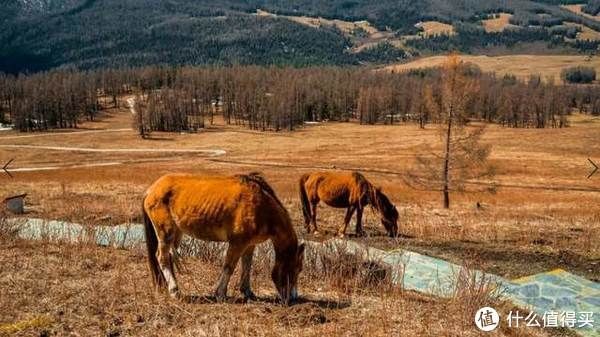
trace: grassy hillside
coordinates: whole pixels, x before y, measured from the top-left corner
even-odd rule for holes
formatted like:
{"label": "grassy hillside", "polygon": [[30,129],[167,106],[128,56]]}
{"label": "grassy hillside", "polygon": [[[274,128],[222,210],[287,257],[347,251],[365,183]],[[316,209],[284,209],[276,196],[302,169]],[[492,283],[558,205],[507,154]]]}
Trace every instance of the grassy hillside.
{"label": "grassy hillside", "polygon": [[[569,47],[582,52],[596,51],[599,42],[577,38],[578,29],[600,31],[599,21],[558,6],[572,1],[536,0],[384,0],[375,2],[363,0],[334,0],[330,1],[296,0],[168,0],[0,0],[3,10],[0,14],[0,71],[11,72],[42,70],[62,66],[71,66],[84,69],[114,66],[132,66],[161,63],[176,64],[282,64],[298,66],[324,64],[348,64],[394,62],[411,56],[450,50],[470,52],[495,46],[512,46],[518,43],[542,42],[553,48]],[[292,16],[323,17],[351,22],[366,20],[377,31],[366,38],[360,29],[348,33],[333,25],[312,26],[288,19]],[[432,36],[418,33],[425,28],[416,24],[424,20],[452,25],[456,34],[449,36]],[[492,13],[510,13],[511,29],[494,32],[486,31],[483,23]],[[255,15],[258,8],[275,14],[271,16]],[[593,10],[592,1],[581,8]]]}
{"label": "grassy hillside", "polygon": [[[500,76],[510,74],[522,79],[527,79],[533,75],[540,75],[543,79],[552,78],[556,81],[560,81],[562,70],[572,67],[579,66],[593,67],[596,71],[600,72],[600,58],[574,55],[562,56],[564,55],[513,55],[492,57],[484,56],[460,55],[462,61],[475,64],[480,67],[483,72],[495,72]],[[419,59],[408,63],[385,66],[385,70],[398,72],[437,67],[441,66],[447,61],[447,57],[443,56],[433,56]]]}

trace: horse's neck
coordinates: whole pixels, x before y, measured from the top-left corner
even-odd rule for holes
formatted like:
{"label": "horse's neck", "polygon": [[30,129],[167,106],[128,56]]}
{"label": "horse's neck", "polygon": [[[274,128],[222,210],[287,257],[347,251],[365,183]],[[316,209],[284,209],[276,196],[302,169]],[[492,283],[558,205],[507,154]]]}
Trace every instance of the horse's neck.
{"label": "horse's neck", "polygon": [[297,248],[298,244],[298,239],[294,230],[290,225],[290,228],[280,228],[272,235],[271,240],[273,244],[276,255],[286,254],[292,250]]}
{"label": "horse's neck", "polygon": [[379,202],[375,187],[371,184],[369,182],[368,186],[369,202],[373,209],[380,213],[381,213]]}

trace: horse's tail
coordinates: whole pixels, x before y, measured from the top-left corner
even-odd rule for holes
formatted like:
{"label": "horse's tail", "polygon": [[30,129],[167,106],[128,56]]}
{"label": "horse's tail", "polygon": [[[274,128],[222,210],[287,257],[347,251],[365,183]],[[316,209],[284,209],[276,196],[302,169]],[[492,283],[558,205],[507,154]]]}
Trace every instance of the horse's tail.
{"label": "horse's tail", "polygon": [[311,218],[309,201],[307,193],[305,184],[309,177],[309,174],[305,174],[303,175],[302,175],[299,181],[300,198],[302,206],[302,210],[304,218],[306,223],[309,223]]}
{"label": "horse's tail", "polygon": [[156,255],[158,248],[158,239],[152,222],[150,219],[144,206],[144,202],[142,202],[142,211],[144,220],[145,234],[145,238],[147,250],[149,266],[153,282],[156,287],[161,288],[165,286],[166,282],[165,278],[160,269],[158,260]]}

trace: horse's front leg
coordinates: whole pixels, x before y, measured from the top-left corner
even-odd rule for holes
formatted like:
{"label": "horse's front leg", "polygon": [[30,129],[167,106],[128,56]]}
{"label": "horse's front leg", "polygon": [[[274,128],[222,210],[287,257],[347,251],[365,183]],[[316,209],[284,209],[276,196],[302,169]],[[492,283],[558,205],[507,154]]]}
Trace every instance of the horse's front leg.
{"label": "horse's front leg", "polygon": [[358,206],[357,209],[357,215],[356,230],[356,235],[359,236],[363,236],[366,234],[362,226],[362,217],[364,208],[362,206]]}
{"label": "horse's front leg", "polygon": [[242,245],[236,244],[230,242],[228,249],[226,254],[225,261],[218,283],[217,287],[215,291],[215,296],[217,301],[221,301],[225,299],[227,294],[227,290],[230,278],[234,271],[240,258],[246,247]]}
{"label": "horse's front leg", "polygon": [[256,246],[251,246],[247,248],[242,257],[242,271],[240,285],[240,290],[246,300],[255,300],[256,296],[251,289],[251,281],[250,283],[251,275],[251,269],[254,250]]}
{"label": "horse's front leg", "polygon": [[344,224],[339,228],[338,232],[338,236],[340,237],[344,237],[348,226],[350,222],[354,212],[357,208],[353,205],[352,205],[347,208],[346,216],[345,214]]}

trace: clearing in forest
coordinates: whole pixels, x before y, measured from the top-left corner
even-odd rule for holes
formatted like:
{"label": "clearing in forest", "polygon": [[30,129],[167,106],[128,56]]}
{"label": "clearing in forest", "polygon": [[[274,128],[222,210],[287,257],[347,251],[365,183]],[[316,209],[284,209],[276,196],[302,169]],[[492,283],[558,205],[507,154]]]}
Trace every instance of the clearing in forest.
{"label": "clearing in forest", "polygon": [[596,16],[583,12],[582,9],[584,5],[582,4],[576,4],[572,5],[562,5],[561,7],[572,12],[585,17],[595,20],[600,21],[600,16],[596,15]]}
{"label": "clearing in forest", "polygon": [[[474,55],[461,55],[461,60],[478,65],[485,72],[494,72],[501,76],[508,74],[512,74],[520,78],[525,79],[532,75],[540,75],[543,79],[552,77],[556,80],[560,80],[561,71],[567,68],[575,66],[585,66],[592,67],[600,72],[600,58],[591,56],[577,55],[514,55],[496,56]],[[419,69],[437,67],[441,66],[446,60],[447,56],[434,56],[418,59],[408,63],[392,65],[382,68],[391,71],[407,71],[413,69]]]}
{"label": "clearing in forest", "polygon": [[455,33],[454,27],[452,25],[436,21],[426,21],[415,24],[415,27],[423,29],[423,33],[418,34],[422,36],[427,37],[438,35],[454,35]]}
{"label": "clearing in forest", "polygon": [[498,14],[492,14],[496,16],[495,17],[488,19],[482,21],[485,31],[489,33],[492,32],[499,32],[503,31],[507,28],[512,27],[517,27],[517,26],[510,24],[509,21],[513,14],[505,13],[500,13]]}

